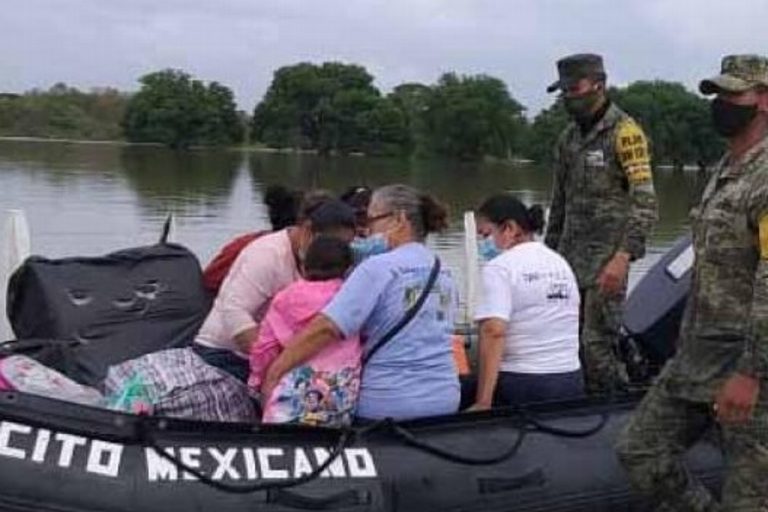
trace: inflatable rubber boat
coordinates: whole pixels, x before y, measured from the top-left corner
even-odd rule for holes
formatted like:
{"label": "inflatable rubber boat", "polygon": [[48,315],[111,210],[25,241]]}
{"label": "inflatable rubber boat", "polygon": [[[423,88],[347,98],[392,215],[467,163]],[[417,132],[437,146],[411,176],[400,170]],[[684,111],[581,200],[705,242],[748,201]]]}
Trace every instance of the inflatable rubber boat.
{"label": "inflatable rubber boat", "polygon": [[[402,422],[382,421],[341,430],[289,426],[207,423],[119,413],[16,392],[0,392],[0,510],[9,511],[288,511],[315,510],[364,511],[561,511],[646,510],[648,505],[632,494],[612,446],[640,395],[528,406]],[[203,295],[198,261],[182,246],[165,244],[122,251],[100,258],[28,259],[11,280],[8,297],[9,318],[18,338],[2,346],[4,353],[28,353],[86,385],[102,378],[108,366],[151,350],[182,345],[203,319],[209,303]],[[674,310],[685,297],[684,278],[690,267],[684,239],[634,289],[625,320],[626,339],[638,347],[637,357],[658,363],[674,349],[665,345],[676,328]],[[692,471],[716,491],[720,481],[722,459],[716,442],[706,439],[687,454]],[[666,307],[658,307],[660,293],[669,299]]]}
{"label": "inflatable rubber boat", "polygon": [[[6,393],[0,394],[0,509],[8,511],[172,511],[214,510],[218,512],[312,510],[369,511],[572,511],[645,510],[644,504],[633,496],[613,452],[612,444],[633,405],[633,401],[536,405],[526,410],[499,410],[488,413],[464,414],[396,424],[386,421],[342,431],[301,427],[212,424],[125,415],[32,396]],[[688,458],[691,469],[716,489],[722,462],[716,445],[705,442],[697,445]]]}

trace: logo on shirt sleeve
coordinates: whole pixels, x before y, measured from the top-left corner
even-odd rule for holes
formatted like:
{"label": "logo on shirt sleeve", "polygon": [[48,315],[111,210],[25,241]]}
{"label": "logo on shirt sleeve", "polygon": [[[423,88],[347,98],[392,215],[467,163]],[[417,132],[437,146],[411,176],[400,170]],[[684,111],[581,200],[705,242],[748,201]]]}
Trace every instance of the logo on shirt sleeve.
{"label": "logo on shirt sleeve", "polygon": [[759,242],[760,258],[768,261],[768,212],[760,218],[758,225],[759,233]]}
{"label": "logo on shirt sleeve", "polygon": [[622,168],[625,172],[629,183],[636,186],[652,182],[652,176],[650,164],[650,158],[647,139],[644,133],[638,124],[631,119],[627,118],[621,122],[618,128],[616,138],[616,150],[618,161]]}

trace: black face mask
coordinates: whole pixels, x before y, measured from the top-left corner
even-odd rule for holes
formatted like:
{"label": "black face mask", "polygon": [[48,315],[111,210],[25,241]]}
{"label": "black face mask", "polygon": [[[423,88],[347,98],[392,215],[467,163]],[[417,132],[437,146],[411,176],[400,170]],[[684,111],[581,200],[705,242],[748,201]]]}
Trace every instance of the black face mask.
{"label": "black face mask", "polygon": [[565,109],[572,118],[578,121],[589,119],[592,115],[593,110],[600,99],[599,92],[597,91],[592,91],[584,95],[573,97],[563,97],[563,104]]}
{"label": "black face mask", "polygon": [[710,105],[713,124],[716,131],[724,137],[729,138],[737,135],[747,128],[757,114],[757,105],[739,105],[723,100],[719,98],[715,98]]}

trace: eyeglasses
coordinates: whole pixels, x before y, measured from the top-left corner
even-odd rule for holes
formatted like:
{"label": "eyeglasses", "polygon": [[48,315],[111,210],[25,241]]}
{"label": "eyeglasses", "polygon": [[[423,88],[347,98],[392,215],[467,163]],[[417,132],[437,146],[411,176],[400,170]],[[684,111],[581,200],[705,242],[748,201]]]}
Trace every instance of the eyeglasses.
{"label": "eyeglasses", "polygon": [[394,215],[395,211],[390,211],[388,212],[373,216],[367,216],[366,220],[366,224],[369,226],[373,223],[379,220],[381,220],[390,216]]}

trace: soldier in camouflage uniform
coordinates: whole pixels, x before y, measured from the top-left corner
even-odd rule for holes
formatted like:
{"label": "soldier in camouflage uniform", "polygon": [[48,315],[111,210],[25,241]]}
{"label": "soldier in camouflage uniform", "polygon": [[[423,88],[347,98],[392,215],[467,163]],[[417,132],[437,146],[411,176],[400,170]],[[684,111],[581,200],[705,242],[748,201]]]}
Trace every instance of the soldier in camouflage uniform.
{"label": "soldier in camouflage uniform", "polygon": [[626,288],[629,263],[644,256],[646,240],[657,219],[657,205],[652,176],[647,138],[639,125],[606,97],[605,83],[606,77],[601,56],[592,54],[579,54],[562,58],[557,64],[560,79],[548,88],[548,93],[560,89],[563,103],[573,120],[562,134],[556,148],[553,192],[545,243],[565,257],[572,267],[578,280],[582,300],[581,347],[587,387],[592,392],[610,392],[622,387],[623,382],[615,348],[617,342]]}
{"label": "soldier in camouflage uniform", "polygon": [[[717,94],[711,105],[715,128],[728,139],[729,151],[716,168],[692,217],[695,256],[690,293],[682,324],[678,349],[636,411],[618,441],[617,452],[635,487],[649,496],[662,510],[703,511],[707,510],[768,511],[768,58],[747,55],[724,57],[721,75],[701,82],[700,89],[703,94]],[[726,472],[721,504],[716,503],[708,491],[686,469],[680,457],[717,422],[721,425]]]}

